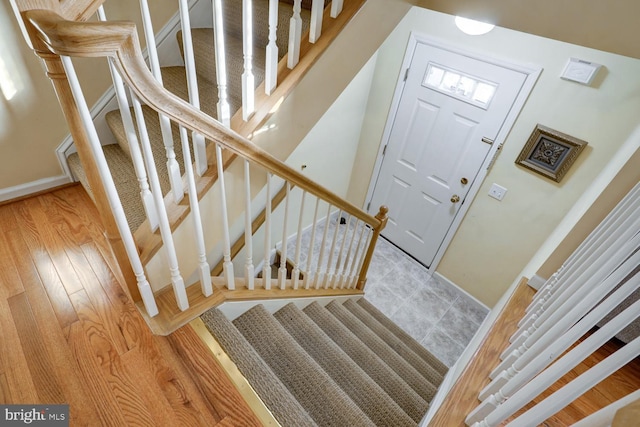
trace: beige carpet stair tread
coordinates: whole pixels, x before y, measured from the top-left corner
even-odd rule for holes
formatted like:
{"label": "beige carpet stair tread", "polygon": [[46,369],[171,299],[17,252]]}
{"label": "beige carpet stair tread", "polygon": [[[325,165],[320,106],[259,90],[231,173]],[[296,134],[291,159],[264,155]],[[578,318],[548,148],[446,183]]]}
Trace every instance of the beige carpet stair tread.
{"label": "beige carpet stair tread", "polygon": [[278,322],[261,304],[254,307],[232,322],[272,370],[288,388],[292,394],[318,424],[322,426],[372,426],[372,422],[313,359],[303,350]]}
{"label": "beige carpet stair tread", "polygon": [[[142,106],[143,114],[148,132],[149,139],[154,142],[150,144],[163,196],[167,194],[170,190],[170,183],[168,173],[166,151],[162,142],[162,138],[158,114],[153,110],[146,106]],[[121,120],[120,111],[112,111],[107,114],[106,119],[123,152],[129,156],[129,168],[133,171],[133,165],[130,156],[130,148],[126,140],[124,128],[121,124]],[[174,142],[174,151],[176,160],[180,167],[180,172],[184,174],[183,160],[182,162],[183,154],[181,145]],[[172,126],[174,141],[178,131],[177,127]],[[137,132],[137,125],[135,127]]]}
{"label": "beige carpet stair tread", "polygon": [[[244,63],[242,33],[242,2],[226,2],[224,18],[227,78],[230,92],[239,94],[241,86],[241,77],[244,70]],[[252,70],[255,77],[256,87],[264,80],[265,72],[266,47],[269,41],[268,14],[268,1],[262,0],[253,1],[253,17],[254,27],[253,35]],[[198,75],[212,84],[217,84],[217,73],[215,57],[210,53],[214,52],[214,34],[212,28],[197,28],[192,30],[192,40],[196,67]],[[278,48],[278,60],[282,59],[287,53],[288,48],[290,20],[292,13],[292,6],[280,1],[279,7],[276,44]],[[309,29],[310,11],[303,8],[301,12],[302,22],[302,35]],[[182,33],[178,32],[178,43],[182,51]]]}
{"label": "beige carpet stair tread", "polygon": [[[218,340],[241,370],[250,369],[257,354],[319,426],[347,426],[370,425],[394,427],[399,426],[416,426],[423,418],[436,391],[435,386],[408,362],[405,357],[420,366],[427,376],[443,377],[436,369],[425,367],[426,361],[432,358],[425,349],[425,359],[410,350],[408,346],[388,335],[389,331],[364,308],[365,304],[351,300],[344,302],[333,300],[324,307],[315,301],[300,310],[295,303],[288,304],[274,314],[270,314],[262,305],[255,306],[233,321],[234,331],[220,312],[213,310],[203,315],[202,319],[214,335],[223,334]],[[240,344],[228,342],[241,334]],[[380,332],[391,345],[376,334]],[[245,352],[249,354],[248,360],[243,360]],[[222,323],[222,327],[216,324],[211,326],[211,322]]]}
{"label": "beige carpet stair tread", "polygon": [[[212,55],[213,49],[213,30],[209,28],[192,29],[192,39],[194,47],[194,56],[198,78],[199,81],[203,81],[214,87],[217,95],[217,72],[215,56]],[[227,90],[229,94],[234,94],[235,97],[241,99],[242,87],[242,75],[244,71],[243,43],[241,38],[231,37],[225,39]],[[265,50],[254,48],[252,65],[253,64],[252,70],[256,87],[264,80],[264,76]],[[237,110],[237,108],[232,108],[232,112]]]}
{"label": "beige carpet stair tread", "polygon": [[424,399],[428,402],[434,397],[438,388],[432,384],[425,378],[414,368],[387,345],[365,325],[337,301],[333,301],[325,307],[369,348],[383,360],[389,366],[415,391]]}
{"label": "beige carpet stair tread", "polygon": [[381,324],[363,308],[354,301],[350,300],[342,304],[345,308],[362,322],[402,358],[418,371],[426,379],[435,386],[439,386],[445,377],[433,367],[414,352],[392,333]]}
{"label": "beige carpet stair tread", "polygon": [[240,371],[249,382],[279,423],[283,426],[290,426],[311,427],[317,425],[286,387],[278,378],[230,321],[216,308],[205,313],[202,318],[206,326],[232,360],[233,360]]}
{"label": "beige carpet stair tread", "polygon": [[277,311],[274,316],[303,349],[315,360],[377,426],[415,426],[415,422],[378,385],[339,347],[310,319],[292,303]]}
{"label": "beige carpet stair tread", "polygon": [[[131,230],[135,230],[141,225],[145,218],[144,209],[139,195],[138,182],[129,157],[118,144],[103,146],[103,151],[108,165],[114,180],[116,188],[121,200],[125,214]],[[87,179],[86,174],[82,168],[78,154],[74,153],[68,157],[68,163],[71,170],[76,179],[81,183],[89,195],[93,198],[93,195]]]}
{"label": "beige carpet stair tread", "polygon": [[361,298],[357,303],[369,313],[375,319],[408,347],[442,375],[444,376],[447,372],[449,368],[408,334],[386,316],[372,304],[364,298]]}
{"label": "beige carpet stair tread", "polygon": [[[143,105],[144,118],[151,144],[154,149],[154,155],[157,164],[161,164],[158,160],[165,158],[164,163],[166,163],[166,153],[164,147],[158,114],[149,107]],[[185,71],[185,67],[162,67],[163,83],[167,89],[184,100],[188,102],[188,94]],[[114,110],[106,114],[106,121],[118,143],[126,153],[129,153],[129,144],[120,111]],[[200,101],[201,110],[209,115],[216,116],[217,91],[209,84],[205,83],[198,82],[198,89],[201,94]],[[179,132],[178,126],[172,122],[173,142],[177,160],[183,171],[182,152],[180,145]],[[137,123],[132,109],[130,109],[138,138]],[[163,193],[166,194],[167,188],[163,187]]]}
{"label": "beige carpet stair tread", "polygon": [[381,359],[351,332],[325,308],[314,302],[302,310],[308,316],[357,364],[416,422],[420,421],[429,408],[428,402],[421,397],[396,373]]}

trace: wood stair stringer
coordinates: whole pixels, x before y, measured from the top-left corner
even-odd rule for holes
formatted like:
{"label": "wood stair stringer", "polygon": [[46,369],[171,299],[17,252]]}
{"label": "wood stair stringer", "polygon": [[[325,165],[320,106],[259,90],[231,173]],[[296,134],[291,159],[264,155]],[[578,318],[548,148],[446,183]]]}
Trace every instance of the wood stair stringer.
{"label": "wood stair stringer", "polygon": [[[255,289],[250,290],[246,287],[244,278],[235,278],[235,290],[226,289],[226,280],[222,277],[212,277],[213,295],[207,298],[202,294],[199,281],[187,287],[187,294],[190,306],[186,311],[179,310],[172,288],[167,286],[154,294],[160,313],[152,318],[147,315],[142,301],[136,302],[136,306],[154,334],[166,336],[195,319],[208,310],[219,306],[228,301],[258,301],[278,299],[288,299],[351,296],[363,296],[364,292],[355,288],[349,289],[293,289],[292,281],[288,278],[285,282],[285,289],[279,289],[276,278],[271,280],[271,289],[267,290],[257,285]],[[256,283],[260,283],[262,279],[256,279]]]}

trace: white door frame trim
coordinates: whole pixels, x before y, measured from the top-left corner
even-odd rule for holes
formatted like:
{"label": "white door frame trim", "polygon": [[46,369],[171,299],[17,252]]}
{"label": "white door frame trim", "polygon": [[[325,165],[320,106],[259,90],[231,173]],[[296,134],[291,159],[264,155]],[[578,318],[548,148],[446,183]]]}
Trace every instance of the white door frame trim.
{"label": "white door frame trim", "polygon": [[[441,39],[411,31],[392,101],[374,166],[366,197],[366,206],[368,211],[372,207],[368,205],[372,199],[375,186],[381,169],[384,149],[389,142],[390,134],[405,84],[404,74],[410,67],[417,44],[420,43],[432,46],[525,74],[526,78],[515,100],[470,189],[443,240],[429,268],[430,271],[435,271],[444,254],[477,194],[519,114],[542,71],[542,67],[532,64],[520,64],[471,51],[461,48]],[[379,207],[373,207],[375,211]]]}

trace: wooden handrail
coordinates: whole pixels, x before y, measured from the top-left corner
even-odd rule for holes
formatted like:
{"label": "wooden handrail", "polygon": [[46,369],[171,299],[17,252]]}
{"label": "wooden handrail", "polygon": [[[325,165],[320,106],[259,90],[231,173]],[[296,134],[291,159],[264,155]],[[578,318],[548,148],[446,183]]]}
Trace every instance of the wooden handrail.
{"label": "wooden handrail", "polygon": [[86,21],[95,14],[98,9],[106,0],[60,0],[61,11],[63,12],[62,16],[69,20],[76,21]]}
{"label": "wooden handrail", "polygon": [[30,10],[49,10],[54,11],[67,20],[74,21],[85,21],[92,17],[105,0],[10,0],[13,7],[22,12]]}
{"label": "wooden handrail", "polygon": [[123,78],[134,92],[149,106],[190,130],[198,132],[227,150],[267,170],[368,224],[375,230],[381,230],[383,225],[382,220],[367,213],[286,165],[232,130],[227,129],[207,115],[196,109],[186,102],[164,89],[149,72],[142,56],[134,24],[127,22],[98,23],[94,22],[74,22],[66,20],[54,12],[46,10],[25,11],[23,15],[33,35],[37,34],[53,53],[60,55],[84,57],[113,57]]}

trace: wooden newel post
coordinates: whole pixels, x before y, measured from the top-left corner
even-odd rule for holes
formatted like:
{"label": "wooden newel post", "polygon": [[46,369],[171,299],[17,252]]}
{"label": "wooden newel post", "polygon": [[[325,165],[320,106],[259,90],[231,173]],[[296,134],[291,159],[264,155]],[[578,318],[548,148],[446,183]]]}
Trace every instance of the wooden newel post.
{"label": "wooden newel post", "polygon": [[378,238],[381,232],[386,226],[388,219],[388,207],[384,205],[380,207],[378,214],[374,217],[380,221],[379,225],[375,228],[365,255],[358,279],[357,288],[359,290],[364,290],[367,279],[367,273]]}
{"label": "wooden newel post", "polygon": [[97,167],[89,143],[89,139],[86,133],[65,72],[60,56],[51,53],[43,42],[30,31],[33,48],[36,55],[42,59],[48,76],[51,80],[57,97],[66,120],[93,193],[95,203],[106,231],[106,235],[126,283],[128,290],[133,301],[136,302],[141,300],[141,296],[137,286],[137,281],[130,263],[109,204],[105,189],[97,171]]}

